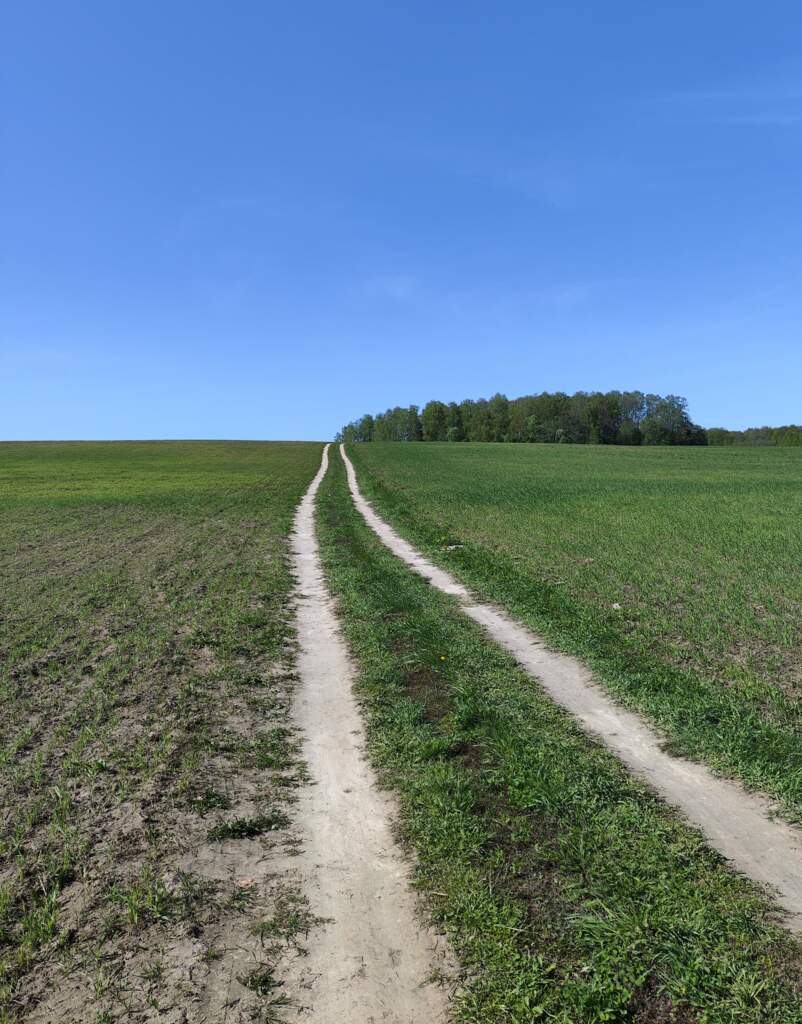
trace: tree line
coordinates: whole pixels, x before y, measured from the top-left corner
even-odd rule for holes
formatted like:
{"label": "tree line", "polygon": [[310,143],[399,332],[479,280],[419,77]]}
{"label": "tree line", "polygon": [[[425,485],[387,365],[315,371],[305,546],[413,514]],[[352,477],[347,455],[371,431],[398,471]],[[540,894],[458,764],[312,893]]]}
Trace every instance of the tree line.
{"label": "tree line", "polygon": [[631,445],[703,445],[708,443],[707,432],[690,420],[685,399],[676,395],[661,396],[639,392],[544,393],[512,399],[498,393],[490,398],[457,402],[429,401],[420,412],[417,406],[395,407],[375,415],[367,414],[343,427],[336,439],[344,441],[466,441],[612,444]]}
{"label": "tree line", "polygon": [[723,446],[742,445],[757,446],[802,446],[802,426],[792,425],[777,427],[753,427],[740,431],[721,428],[709,428],[707,432],[709,445]]}
{"label": "tree line", "polygon": [[687,401],[679,396],[612,391],[608,392],[544,393],[512,399],[498,393],[489,399],[467,400],[457,403],[431,400],[420,411],[418,406],[395,407],[375,415],[367,414],[343,427],[337,436],[337,441],[472,441],[641,445],[735,445],[802,446],[802,426],[757,427],[739,431],[722,428],[703,428],[692,422],[687,411]]}

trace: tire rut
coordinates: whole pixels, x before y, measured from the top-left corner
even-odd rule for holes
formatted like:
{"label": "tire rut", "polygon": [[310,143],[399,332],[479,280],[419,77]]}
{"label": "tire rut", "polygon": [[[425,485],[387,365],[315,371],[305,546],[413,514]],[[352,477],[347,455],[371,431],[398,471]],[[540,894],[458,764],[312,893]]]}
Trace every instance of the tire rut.
{"label": "tire rut", "polygon": [[446,991],[431,980],[445,953],[443,940],[423,925],[410,881],[409,865],[394,839],[391,825],[396,812],[391,798],[380,792],[363,753],[365,739],[359,709],[352,694],[353,671],[322,571],[314,524],[314,498],[328,466],[328,444],[317,474],[297,510],[291,542],[294,569],[297,579],[298,682],[294,718],[304,737],[303,754],[313,783],[300,793],[296,817],[301,832],[302,850],[291,863],[309,900],[311,912],[325,923],[310,939],[308,955],[296,961],[285,980],[285,990],[304,1021],[333,1024],[443,1024],[448,1018]]}
{"label": "tire rut", "polygon": [[663,799],[677,808],[738,871],[772,890],[784,914],[781,923],[794,932],[802,932],[802,832],[774,816],[775,810],[769,800],[715,774],[704,765],[665,753],[663,738],[640,717],[615,703],[601,688],[587,668],[575,658],[551,651],[537,635],[492,605],[480,602],[448,572],[432,564],[385,522],[361,494],[352,462],[340,445],[352,497],[363,518],[389,550],[430,583],[459,601],[462,612],[483,627],[492,640],[509,652],[554,701],[566,709],[586,732],[599,739],[639,778],[648,783]]}

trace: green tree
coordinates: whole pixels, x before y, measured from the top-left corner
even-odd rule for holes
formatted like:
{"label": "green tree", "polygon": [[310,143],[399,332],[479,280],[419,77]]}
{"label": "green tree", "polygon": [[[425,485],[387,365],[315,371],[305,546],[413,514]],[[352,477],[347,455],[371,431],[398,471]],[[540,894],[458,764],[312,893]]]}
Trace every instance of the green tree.
{"label": "green tree", "polygon": [[448,407],[447,428],[447,440],[452,441],[460,441],[464,440],[464,430],[460,406],[455,402],[451,402]]}
{"label": "green tree", "polygon": [[513,400],[498,392],[489,399],[468,400],[446,404],[436,399],[428,402],[420,416],[417,406],[395,407],[375,416],[368,414],[342,428],[336,437],[348,441],[415,441],[419,440],[549,442],[620,444],[733,444],[802,445],[802,427],[796,426],[750,428],[745,431],[705,430],[689,420],[686,399],[672,395],[664,397],[635,391],[607,392],[546,393],[525,395]]}
{"label": "green tree", "polygon": [[590,396],[586,408],[586,413],[589,426],[589,439],[591,443],[606,444],[612,444],[617,442],[622,419],[621,404],[621,395],[614,392],[606,393],[595,393]]}
{"label": "green tree", "polygon": [[487,409],[489,440],[498,441],[505,441],[509,440],[510,416],[510,403],[505,395],[497,393],[489,400]]}
{"label": "green tree", "polygon": [[448,426],[448,407],[442,402],[434,400],[427,403],[421,414],[422,433],[424,441],[446,441]]}

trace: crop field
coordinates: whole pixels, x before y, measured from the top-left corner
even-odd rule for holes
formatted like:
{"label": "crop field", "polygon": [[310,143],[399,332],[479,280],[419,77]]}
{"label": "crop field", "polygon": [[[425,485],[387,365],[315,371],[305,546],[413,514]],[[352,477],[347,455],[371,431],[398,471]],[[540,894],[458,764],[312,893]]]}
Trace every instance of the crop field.
{"label": "crop field", "polygon": [[[351,501],[341,457],[334,448],[314,508],[326,588],[302,582],[303,603],[336,611],[349,650],[331,671],[332,648],[295,613],[293,556],[318,559],[308,524],[290,537],[294,513],[320,462],[321,444],[242,442],[0,443],[0,1024],[193,1024],[341,1020],[314,986],[324,974],[350,990],[386,958],[390,988],[364,1014],[399,1013],[398,965],[409,950],[379,949],[372,964],[355,942],[331,943],[336,920],[315,896],[315,885],[376,906],[371,871],[348,890],[345,866],[317,847],[309,865],[309,793],[323,794],[321,836],[337,826],[321,765],[342,786],[345,740],[332,744],[332,721],[299,730],[292,702],[324,699],[321,679],[345,702],[353,679],[366,726],[368,754],[382,787],[396,794],[395,831],[409,852],[422,918],[392,916],[396,945],[421,943],[427,915],[449,943],[419,985],[445,978],[454,1024],[624,1024],[802,1024],[802,948],[762,889],[737,873],[676,813],[572,722],[449,598],[422,580],[378,542]],[[365,496],[418,547],[560,647],[583,656],[615,695],[659,724],[672,750],[687,752],[775,797],[788,817],[802,822],[801,714],[802,453],[794,450],[627,449],[534,445],[370,443],[349,446]],[[387,843],[374,858],[399,886],[388,817]],[[341,790],[358,815],[361,784]],[[354,749],[362,751],[362,732],[348,726]]]}
{"label": "crop field", "polygon": [[348,446],[367,499],[408,538],[488,599],[502,605],[559,648],[581,655],[618,699],[645,714],[663,730],[672,751],[693,756],[775,798],[790,819],[802,822],[802,452],[795,449],[627,448],[597,446],[373,443]]}
{"label": "crop field", "polygon": [[[369,748],[383,783],[400,795],[402,837],[417,855],[416,883],[459,957],[464,979],[452,1003],[455,1020],[467,1024],[638,1022],[642,1024],[791,1024],[802,1021],[800,943],[778,926],[763,893],[735,872],[645,786],[633,780],[611,754],[586,737],[478,627],[458,612],[456,602],[410,572],[369,530],[350,500],[341,458],[336,455],[318,496],[318,527],[327,574],[359,672],[356,688],[369,722]],[[470,495],[487,484],[478,468],[498,458],[509,476],[508,450],[485,446],[452,455],[444,446],[352,446],[366,491],[370,472],[381,476],[385,507],[392,510],[400,492],[431,533],[434,550],[472,537],[459,513]],[[451,473],[460,499],[446,525],[417,494],[446,495]],[[469,520],[477,533],[485,518],[478,508]],[[504,496],[496,492],[493,508],[502,516]],[[583,486],[583,474],[576,470],[575,488]]]}
{"label": "crop field", "polygon": [[151,1020],[179,1021],[269,1019],[274,1001],[273,968],[306,925],[304,897],[264,870],[271,856],[293,844],[286,811],[304,771],[286,717],[293,681],[293,632],[288,617],[287,537],[294,508],[318,466],[320,444],[172,443],[0,444],[0,787],[0,1019],[85,1024]]}

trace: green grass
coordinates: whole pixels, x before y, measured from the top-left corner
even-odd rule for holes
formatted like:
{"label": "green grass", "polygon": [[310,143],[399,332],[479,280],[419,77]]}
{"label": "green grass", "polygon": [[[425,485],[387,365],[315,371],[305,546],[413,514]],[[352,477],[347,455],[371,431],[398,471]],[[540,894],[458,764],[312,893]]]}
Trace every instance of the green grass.
{"label": "green grass", "polygon": [[565,1024],[698,1022],[702,1024],[791,1024],[802,1021],[799,945],[774,924],[763,894],[735,873],[642,785],[632,780],[612,756],[586,738],[476,626],[458,613],[454,602],[415,576],[381,546],[350,503],[341,460],[336,456],[319,493],[318,520],[324,563],[359,672],[357,691],[367,715],[370,751],[382,781],[400,795],[402,836],[418,853],[416,881],[460,957],[464,979],[455,1001],[456,1019],[464,1024],[522,1024],[540,1020]]}
{"label": "green grass", "polygon": [[274,810],[270,814],[249,818],[240,817],[222,821],[208,830],[208,837],[214,840],[223,841],[232,839],[253,838],[275,830],[287,827],[289,820],[286,815]]}
{"label": "green grass", "polygon": [[458,444],[373,444],[349,446],[364,495],[409,539],[485,597],[509,609],[557,647],[584,657],[615,696],[659,724],[674,751],[688,754],[773,796],[790,819],[802,822],[802,590],[802,450],[791,449],[615,448],[593,446]]}
{"label": "green grass", "polygon": [[[295,507],[320,462],[320,444],[172,443],[0,444],[0,760],[0,1022],[24,1019],[40,999],[98,973],[100,994],[75,992],[74,1019],[140,1020],[150,1011],[135,976],[143,950],[161,949],[189,934],[211,951],[228,915],[241,893],[197,873],[220,838],[266,834],[260,842],[278,842],[287,819],[281,810],[304,775],[287,715],[294,675],[294,647],[287,600],[292,581],[287,561],[287,538]],[[249,891],[255,921],[274,909],[267,893]],[[173,975],[146,999],[177,997]]]}

